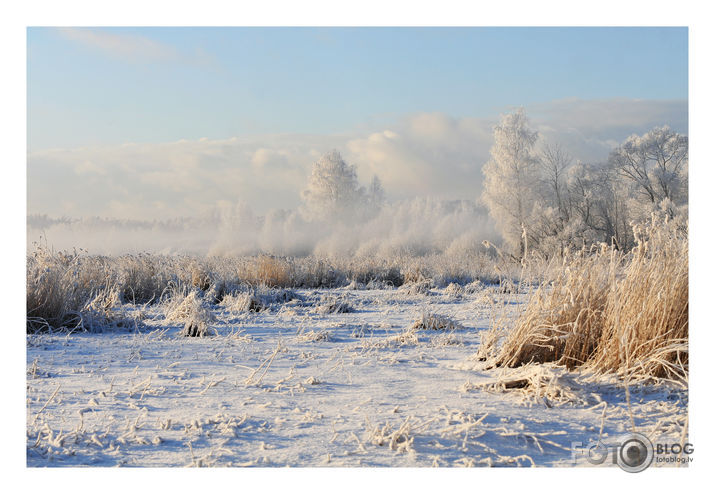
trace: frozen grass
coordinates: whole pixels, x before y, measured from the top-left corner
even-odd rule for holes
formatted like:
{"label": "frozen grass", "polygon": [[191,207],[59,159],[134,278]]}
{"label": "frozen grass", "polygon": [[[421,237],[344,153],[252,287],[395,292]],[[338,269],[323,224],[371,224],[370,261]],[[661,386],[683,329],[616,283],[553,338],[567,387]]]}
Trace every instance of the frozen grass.
{"label": "frozen grass", "polygon": [[[496,366],[514,367],[530,363],[556,362],[570,368],[581,367],[599,373],[615,373],[630,380],[661,378],[687,382],[688,368],[688,257],[687,226],[654,217],[648,225],[633,227],[637,244],[632,252],[625,254],[604,244],[594,252],[585,250],[569,255],[564,259],[562,272],[555,280],[540,286],[495,355]],[[497,337],[488,341],[495,350]]]}
{"label": "frozen grass", "polygon": [[26,308],[28,333],[57,329],[75,330],[84,328],[83,314],[87,314],[95,309],[109,309],[114,302],[111,298],[116,296],[115,284],[103,258],[91,258],[76,252],[70,253],[63,252],[55,253],[44,247],[39,246],[27,260]]}
{"label": "frozen grass", "polygon": [[165,321],[169,323],[184,323],[207,324],[216,320],[212,312],[200,295],[198,291],[194,289],[188,292],[177,289],[169,296],[167,301],[164,305]]}
{"label": "frozen grass", "polygon": [[354,312],[354,308],[350,304],[346,298],[329,295],[322,297],[316,307],[316,311],[320,314],[326,314],[349,313]]}
{"label": "frozen grass", "polygon": [[279,287],[290,287],[295,277],[292,271],[292,267],[287,260],[272,256],[262,255],[255,258],[244,259],[238,263],[237,273],[238,277],[241,281],[250,285],[256,286],[260,285],[274,288]]}
{"label": "frozen grass", "polygon": [[460,285],[456,283],[450,283],[445,290],[445,296],[453,297],[458,298],[462,296],[465,292],[464,288]]}
{"label": "frozen grass", "polygon": [[232,313],[237,314],[248,312],[259,312],[266,309],[266,307],[260,299],[252,292],[243,292],[241,293],[224,295],[220,305]]}
{"label": "frozen grass", "polygon": [[432,281],[421,277],[419,280],[407,282],[399,289],[408,295],[430,295],[430,290],[432,287]]}
{"label": "frozen grass", "polygon": [[464,328],[461,324],[449,317],[432,312],[425,311],[421,313],[418,319],[414,321],[410,328],[411,329],[439,330],[444,331],[449,331]]}
{"label": "frozen grass", "polygon": [[[466,285],[465,292],[470,293],[474,285],[481,286],[479,280],[499,281],[517,276],[522,269],[515,265],[508,266],[483,253],[437,254],[415,256],[408,253],[396,254],[391,258],[349,256],[329,258],[310,256],[298,258],[262,255],[247,257],[202,257],[144,254],[109,257],[89,255],[83,252],[54,252],[45,247],[37,246],[27,259],[27,332],[59,330],[94,330],[99,322],[94,308],[98,295],[112,293],[118,304],[155,304],[177,290],[185,294],[194,291],[209,304],[220,304],[229,296],[226,308],[235,312],[258,311],[271,304],[280,302],[280,297],[289,293],[285,288],[317,288],[386,289],[404,286],[403,294],[428,294],[437,287]],[[253,290],[252,296],[238,295]],[[95,324],[85,324],[93,316]]]}
{"label": "frozen grass", "polygon": [[477,384],[466,382],[461,389],[466,392],[478,390],[483,390],[491,393],[520,392],[523,403],[530,404],[536,404],[543,403],[548,408],[567,405],[572,406],[593,406],[603,402],[602,398],[595,393],[585,391],[590,388],[582,383],[576,382],[574,377],[566,375],[565,369],[547,365],[530,364],[501,373],[495,379]]}

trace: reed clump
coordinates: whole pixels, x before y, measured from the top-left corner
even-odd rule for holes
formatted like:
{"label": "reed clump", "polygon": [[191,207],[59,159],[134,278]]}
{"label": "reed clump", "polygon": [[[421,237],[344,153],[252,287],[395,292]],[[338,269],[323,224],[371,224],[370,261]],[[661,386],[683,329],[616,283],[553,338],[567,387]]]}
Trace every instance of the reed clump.
{"label": "reed clump", "polygon": [[688,246],[686,221],[653,216],[647,224],[633,226],[637,245],[630,253],[624,253],[611,246],[603,245],[566,255],[560,272],[553,281],[540,285],[500,347],[495,352],[494,362],[497,366],[514,367],[530,363],[554,362],[572,369],[577,367],[598,373],[613,373],[634,380],[658,378],[685,381],[688,375]]}
{"label": "reed clump", "polygon": [[239,279],[243,282],[254,286],[261,285],[274,288],[291,287],[293,278],[291,264],[285,260],[278,257],[266,255],[260,255],[260,256],[250,259],[239,265],[238,272]]}

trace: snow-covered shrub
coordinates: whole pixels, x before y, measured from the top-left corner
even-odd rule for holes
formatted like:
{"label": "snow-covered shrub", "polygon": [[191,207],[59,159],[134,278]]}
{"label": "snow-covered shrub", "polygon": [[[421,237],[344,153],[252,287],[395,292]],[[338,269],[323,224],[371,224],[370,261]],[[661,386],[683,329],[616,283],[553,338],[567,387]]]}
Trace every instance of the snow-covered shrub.
{"label": "snow-covered shrub", "polygon": [[322,296],[315,310],[320,314],[350,313],[355,311],[354,309],[345,297],[337,297],[332,295]]}
{"label": "snow-covered shrub", "polygon": [[231,312],[236,314],[248,312],[259,312],[265,310],[267,307],[253,291],[249,291],[238,293],[225,295],[219,305]]}
{"label": "snow-covered shrub", "polygon": [[196,324],[212,322],[215,321],[215,317],[209,308],[205,304],[198,291],[194,289],[187,293],[181,290],[175,290],[165,303],[164,311],[166,321],[172,323],[192,323]]}
{"label": "snow-covered shrub", "polygon": [[457,298],[464,294],[465,290],[461,285],[454,283],[450,283],[447,287],[444,292],[446,296],[453,297]]}
{"label": "snow-covered shrub", "polygon": [[204,294],[204,298],[211,304],[220,304],[225,296],[233,290],[239,288],[235,285],[230,287],[226,282],[222,281],[218,281],[210,284],[210,285]]}
{"label": "snow-covered shrub", "polygon": [[476,280],[464,286],[464,293],[469,294],[475,294],[480,292],[484,290],[485,286],[480,280]]}
{"label": "snow-covered shrub", "polygon": [[182,331],[181,335],[185,337],[204,337],[209,335],[209,329],[206,320],[201,320],[197,321],[191,320],[186,323]]}
{"label": "snow-covered shrub", "polygon": [[107,330],[135,330],[145,326],[141,320],[141,313],[135,313],[130,317],[123,309],[121,302],[121,298],[118,287],[116,285],[105,287],[97,292],[95,296],[85,304],[83,308],[80,312],[82,316],[82,324],[85,329],[92,332],[103,332]]}
{"label": "snow-covered shrub", "polygon": [[432,282],[423,278],[421,281],[406,283],[400,287],[400,291],[408,295],[431,295],[430,289],[432,288]]}
{"label": "snow-covered shrub", "polygon": [[410,328],[413,329],[440,330],[449,330],[462,329],[463,327],[461,324],[446,316],[431,312],[426,311],[421,313],[418,319],[414,321]]}

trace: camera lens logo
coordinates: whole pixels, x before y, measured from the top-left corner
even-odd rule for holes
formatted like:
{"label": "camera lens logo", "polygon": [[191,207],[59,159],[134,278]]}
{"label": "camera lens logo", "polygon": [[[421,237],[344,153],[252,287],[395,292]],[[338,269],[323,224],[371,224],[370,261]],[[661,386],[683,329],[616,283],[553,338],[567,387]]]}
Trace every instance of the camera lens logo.
{"label": "camera lens logo", "polygon": [[641,472],[650,466],[654,457],[653,445],[648,438],[641,434],[633,433],[622,437],[617,452],[617,463],[623,470],[633,473]]}

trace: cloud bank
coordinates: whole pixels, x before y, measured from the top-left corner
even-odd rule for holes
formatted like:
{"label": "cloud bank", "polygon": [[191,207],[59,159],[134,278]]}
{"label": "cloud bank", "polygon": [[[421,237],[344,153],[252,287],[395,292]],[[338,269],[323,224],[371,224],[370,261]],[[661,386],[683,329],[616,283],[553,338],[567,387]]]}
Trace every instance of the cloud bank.
{"label": "cloud bank", "polygon": [[[297,209],[300,204],[300,193],[306,186],[312,164],[323,154],[332,149],[340,150],[347,162],[356,165],[359,180],[366,185],[374,174],[381,179],[389,201],[407,201],[417,197],[474,202],[482,193],[482,166],[489,158],[493,126],[499,118],[459,118],[437,113],[420,113],[406,116],[387,128],[348,135],[273,135],[245,136],[222,140],[206,139],[149,144],[136,144],[36,151],[28,154],[28,214],[47,214],[54,217],[106,217],[136,220],[165,220],[182,217],[205,217],[240,203],[250,208],[252,214],[264,216]],[[545,142],[559,142],[573,158],[589,162],[606,160],[610,150],[632,133],[643,133],[654,126],[666,124],[678,132],[687,133],[687,101],[644,101],[638,100],[596,101],[564,100],[525,108],[527,114]],[[27,236],[38,235],[35,228]]]}

